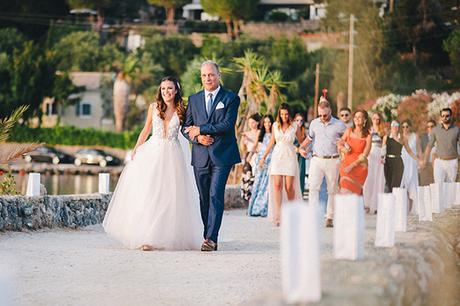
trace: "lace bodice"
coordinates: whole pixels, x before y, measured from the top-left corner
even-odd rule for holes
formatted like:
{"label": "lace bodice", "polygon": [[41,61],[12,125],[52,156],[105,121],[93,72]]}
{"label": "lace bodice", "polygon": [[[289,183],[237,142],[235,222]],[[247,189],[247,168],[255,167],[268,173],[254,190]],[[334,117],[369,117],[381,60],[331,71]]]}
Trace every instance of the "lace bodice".
{"label": "lace bodice", "polygon": [[152,139],[169,140],[177,140],[180,127],[180,121],[176,111],[172,116],[167,126],[165,126],[165,121],[160,118],[155,110],[152,121]]}
{"label": "lace bodice", "polygon": [[296,131],[297,127],[296,123],[293,123],[287,130],[283,132],[281,128],[279,128],[279,126],[277,122],[275,122],[274,125],[274,132],[276,143],[276,144],[280,144],[293,145],[296,138]]}

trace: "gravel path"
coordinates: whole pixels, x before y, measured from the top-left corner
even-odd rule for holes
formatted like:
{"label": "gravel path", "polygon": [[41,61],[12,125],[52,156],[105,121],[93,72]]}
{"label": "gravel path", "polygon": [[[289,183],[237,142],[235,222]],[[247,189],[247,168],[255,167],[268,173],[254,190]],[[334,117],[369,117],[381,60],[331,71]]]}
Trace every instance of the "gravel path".
{"label": "gravel path", "polygon": [[[279,249],[279,230],[260,218],[248,218],[243,210],[225,212],[218,253],[202,253],[197,251],[179,252],[145,252],[124,249],[116,242],[107,237],[100,226],[91,226],[77,231],[60,229],[27,233],[9,232],[0,234],[0,306],[5,292],[2,280],[11,285],[8,294],[13,301],[13,305],[253,305],[281,305]],[[435,223],[417,223],[412,216],[407,233],[397,233],[396,248],[373,248],[376,216],[366,215],[365,259],[357,262],[334,260],[332,252],[332,229],[323,228],[321,235],[321,259],[323,298],[319,305],[429,305],[428,299],[420,292],[429,290],[430,275],[438,275],[433,269],[433,264],[444,262],[440,274],[451,273],[453,283],[460,278],[452,270],[456,270],[456,261],[447,262],[457,255],[442,255],[452,252]],[[457,238],[460,206],[438,220],[450,223]],[[455,305],[455,299],[446,296],[445,305]],[[424,254],[429,254],[429,258],[425,259]]]}
{"label": "gravel path", "polygon": [[62,229],[29,233],[8,232],[0,235],[0,263],[12,279],[15,288],[13,298],[17,305],[157,305],[195,305],[238,304],[246,302],[268,291],[277,290],[279,285],[278,230],[268,224],[267,220],[259,218],[248,218],[242,209],[225,213],[221,234],[220,251],[215,253],[202,253],[198,251],[176,252],[159,251],[155,252],[145,252],[124,249],[115,241],[107,237],[101,226],[90,226],[78,231]]}

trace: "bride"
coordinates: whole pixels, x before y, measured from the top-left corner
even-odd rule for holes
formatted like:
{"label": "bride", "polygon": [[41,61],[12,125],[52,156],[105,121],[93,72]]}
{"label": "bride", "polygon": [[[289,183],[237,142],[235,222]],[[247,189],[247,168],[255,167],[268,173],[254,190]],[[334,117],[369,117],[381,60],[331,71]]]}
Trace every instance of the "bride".
{"label": "bride", "polygon": [[[201,245],[201,236],[202,226],[199,208],[199,197],[190,162],[190,150],[185,138],[180,139],[180,125],[184,119],[184,108],[178,81],[171,77],[164,77],[161,82],[155,102],[149,106],[146,122],[133,151],[133,159],[124,169],[116,187],[103,222],[103,227],[108,234],[123,243],[127,248],[148,251],[156,249],[177,250],[199,250]],[[146,141],[151,130],[152,136]]]}

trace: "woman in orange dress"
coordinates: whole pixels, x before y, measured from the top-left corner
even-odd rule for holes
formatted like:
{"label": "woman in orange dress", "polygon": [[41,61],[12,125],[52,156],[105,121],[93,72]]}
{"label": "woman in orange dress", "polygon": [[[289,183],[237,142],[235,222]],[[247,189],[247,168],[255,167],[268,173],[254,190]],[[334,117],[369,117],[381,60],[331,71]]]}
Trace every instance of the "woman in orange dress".
{"label": "woman in orange dress", "polygon": [[367,163],[367,157],[369,154],[371,147],[370,120],[368,114],[365,110],[356,110],[353,115],[353,124],[352,128],[347,129],[342,138],[337,143],[339,151],[342,153],[342,159],[340,169],[340,177],[339,186],[341,193],[352,193],[362,195],[363,191],[363,187],[368,174]]}

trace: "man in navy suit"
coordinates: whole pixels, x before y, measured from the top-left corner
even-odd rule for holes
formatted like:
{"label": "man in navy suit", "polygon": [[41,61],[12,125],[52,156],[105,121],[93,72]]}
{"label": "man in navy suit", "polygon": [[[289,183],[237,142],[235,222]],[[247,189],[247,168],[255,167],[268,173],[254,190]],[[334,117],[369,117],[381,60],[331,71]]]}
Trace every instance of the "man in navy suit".
{"label": "man in navy suit", "polygon": [[221,225],[224,208],[224,199],[225,187],[232,165],[241,162],[235,134],[235,127],[240,101],[238,96],[220,86],[220,73],[218,64],[212,61],[204,61],[201,67],[201,78],[204,89],[189,97],[185,121],[182,128],[182,132],[187,139],[192,142],[192,164],[200,197],[200,205],[201,215],[204,227],[204,241],[201,248],[202,251],[217,251],[218,233]]}

